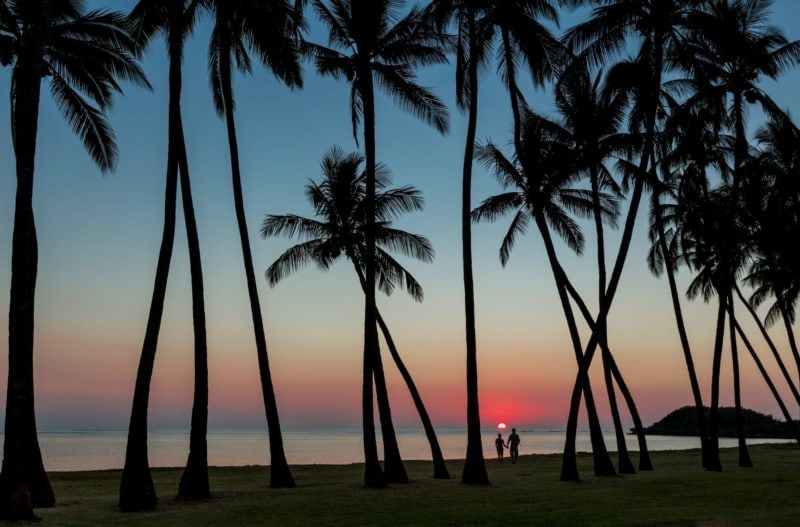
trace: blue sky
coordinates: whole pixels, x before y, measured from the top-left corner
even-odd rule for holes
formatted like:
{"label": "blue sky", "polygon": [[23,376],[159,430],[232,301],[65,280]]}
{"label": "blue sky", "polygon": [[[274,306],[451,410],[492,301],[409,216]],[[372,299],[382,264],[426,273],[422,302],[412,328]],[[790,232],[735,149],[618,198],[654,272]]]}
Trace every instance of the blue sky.
{"label": "blue sky", "polygon": [[[35,206],[40,250],[36,338],[37,406],[41,425],[125,426],[148,308],[163,220],[163,192],[166,157],[167,68],[163,43],[156,41],[142,60],[154,92],[128,85],[109,115],[121,148],[117,172],[102,177],[47,95],[42,97],[35,191]],[[398,293],[379,302],[413,373],[417,371],[422,395],[434,401],[434,421],[460,425],[463,413],[464,367],[460,232],[460,183],[466,122],[455,107],[452,65],[420,70],[420,83],[433,87],[451,111],[451,133],[443,137],[380,95],[376,107],[378,158],[393,171],[395,183],[416,185],[426,196],[426,211],[400,221],[402,228],[429,236],[438,254],[434,264],[406,263],[425,288],[426,300],[421,306]],[[535,424],[560,425],[565,418],[575,362],[544,251],[535,235],[520,241],[506,269],[501,268],[496,252],[508,221],[474,228],[475,270],[481,385],[486,422],[511,415]],[[205,275],[210,348],[212,425],[262,423],[251,326],[233,207],[225,126],[214,113],[206,75],[207,20],[203,20],[185,51],[183,113]],[[324,274],[311,267],[272,289],[259,279],[272,366],[283,420],[290,425],[358,423],[362,299],[350,267],[344,263]],[[262,70],[236,79],[237,115],[246,208],[258,275],[291,243],[285,239],[261,240],[256,231],[266,213],[312,213],[301,194],[306,180],[319,177],[318,161],[333,144],[355,150],[348,106],[349,88],[345,83],[319,77],[307,63],[304,90],[291,92]],[[648,421],[691,399],[673,322],[666,284],[647,272],[645,222],[640,222],[610,324],[612,344]],[[185,235],[180,220],[153,388],[153,423],[180,424],[188,422],[191,397],[191,308]],[[7,126],[0,136],[0,284],[9,284],[14,185],[13,153]],[[490,69],[482,81],[478,138],[508,144],[512,121],[507,96]],[[708,386],[713,307],[687,302],[688,320],[704,387]],[[592,242],[581,259],[562,251],[566,268],[593,304],[595,277]],[[796,70],[764,88],[783,106],[800,115],[796,94],[800,73]],[[800,38],[800,4],[792,0],[776,0],[773,17],[791,39]],[[778,410],[747,362],[745,404],[774,414]],[[390,378],[400,423],[415,424],[413,410],[394,373]],[[498,190],[491,177],[476,165],[473,192],[475,204]],[[526,87],[526,96],[533,109],[550,114],[552,103],[548,91]],[[128,10],[133,0],[93,1],[88,5]],[[326,37],[312,15],[309,40],[323,43]],[[585,14],[563,12],[562,27],[574,25]],[[9,123],[7,103],[0,106],[0,123]],[[0,72],[0,89],[8,90],[8,71]],[[0,287],[0,305],[8,305],[8,287]],[[5,382],[5,363],[0,364],[0,388]],[[0,354],[7,353],[6,339],[0,339]],[[6,326],[6,310],[1,310],[0,324]]]}

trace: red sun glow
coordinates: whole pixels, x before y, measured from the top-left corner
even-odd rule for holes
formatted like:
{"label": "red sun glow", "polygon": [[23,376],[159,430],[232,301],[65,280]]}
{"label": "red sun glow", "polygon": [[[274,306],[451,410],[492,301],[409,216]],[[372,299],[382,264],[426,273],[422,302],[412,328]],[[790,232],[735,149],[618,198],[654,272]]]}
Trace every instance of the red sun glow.
{"label": "red sun glow", "polygon": [[497,425],[497,428],[501,430],[505,430],[506,428],[506,424],[502,422]]}

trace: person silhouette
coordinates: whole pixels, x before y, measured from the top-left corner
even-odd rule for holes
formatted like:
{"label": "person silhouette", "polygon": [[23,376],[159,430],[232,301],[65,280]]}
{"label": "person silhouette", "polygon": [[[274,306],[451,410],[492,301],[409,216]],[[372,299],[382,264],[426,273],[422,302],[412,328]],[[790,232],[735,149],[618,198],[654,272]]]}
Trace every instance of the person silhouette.
{"label": "person silhouette", "polygon": [[503,463],[504,449],[507,445],[505,443],[502,438],[502,434],[498,432],[498,435],[495,441],[495,445],[497,450],[498,461],[501,465]]}
{"label": "person silhouette", "polygon": [[508,446],[510,450],[510,456],[512,463],[516,463],[519,455],[518,450],[518,446],[521,441],[519,436],[516,432],[516,428],[512,428],[512,432],[508,438]]}

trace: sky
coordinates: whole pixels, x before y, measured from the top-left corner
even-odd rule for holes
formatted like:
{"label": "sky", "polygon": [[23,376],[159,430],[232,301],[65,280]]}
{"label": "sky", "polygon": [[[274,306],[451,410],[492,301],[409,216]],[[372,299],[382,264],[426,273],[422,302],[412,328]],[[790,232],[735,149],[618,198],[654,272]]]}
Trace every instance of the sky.
{"label": "sky", "polygon": [[[44,89],[41,106],[34,200],[40,255],[36,302],[35,364],[37,417],[40,428],[127,426],[162,230],[167,128],[167,66],[163,42],[154,41],[142,62],[154,91],[127,85],[109,115],[120,146],[119,167],[107,176],[96,168]],[[276,394],[283,426],[359,426],[364,299],[350,265],[345,261],[324,273],[310,266],[271,289],[263,278],[263,271],[294,241],[260,238],[257,230],[266,214],[313,214],[302,193],[307,180],[320,178],[319,160],[333,144],[355,151],[349,112],[349,88],[344,82],[321,77],[306,63],[303,90],[291,91],[258,67],[250,77],[236,77],[237,121],[247,214]],[[379,305],[436,425],[460,427],[465,423],[465,356],[460,224],[460,192],[466,120],[454,105],[454,72],[451,64],[420,70],[420,83],[433,88],[450,109],[451,131],[444,136],[404,112],[383,94],[377,97],[377,156],[392,171],[396,185],[414,185],[425,194],[426,210],[400,219],[397,226],[429,237],[437,253],[433,264],[402,260],[426,290],[421,305],[399,292],[379,299]],[[509,219],[475,226],[473,239],[481,418],[485,427],[498,423],[562,429],[565,424],[576,364],[543,245],[533,232],[520,241],[504,269],[497,253]],[[214,112],[205,68],[209,22],[205,18],[186,47],[182,106],[203,263],[209,343],[210,426],[264,427],[254,342],[234,211],[225,126]],[[641,215],[609,324],[611,347],[647,424],[692,401],[666,282],[651,275],[646,267],[646,217]],[[188,426],[192,396],[192,340],[189,268],[184,230],[180,213],[151,395],[150,425],[175,427]],[[490,67],[482,77],[477,137],[509,148],[512,124],[507,95]],[[0,284],[10,284],[11,241],[15,185],[13,153],[7,125],[0,134]],[[706,402],[709,394],[715,306],[684,301],[688,329]],[[591,231],[587,230],[586,254],[580,258],[559,247],[565,268],[594,309],[596,276]],[[742,356],[744,405],[774,415],[780,412],[750,359]],[[409,396],[387,356],[385,361],[395,420],[402,427],[420,426]],[[800,72],[793,71],[763,87],[795,116],[800,115]],[[800,4],[792,0],[776,0],[773,19],[792,40],[800,38]],[[474,205],[500,189],[489,174],[476,163],[473,191]],[[534,110],[552,115],[551,91],[527,86],[524,93]],[[733,404],[728,352],[723,365],[722,405]],[[134,0],[91,0],[88,6],[129,10]],[[7,362],[0,361],[0,418],[4,415]],[[325,44],[326,34],[311,14],[309,40]],[[562,12],[562,29],[584,20],[585,12]],[[745,324],[766,363],[768,350],[748,320]],[[777,327],[771,331],[789,360],[785,334]],[[604,424],[610,423],[604,396],[596,395]],[[0,71],[0,90],[9,90],[9,73]],[[593,377],[597,394],[605,392],[595,365]],[[9,123],[8,104],[0,105],[0,123]],[[619,236],[610,233],[608,251],[615,254]],[[0,306],[8,306],[8,287],[0,287]],[[7,355],[7,338],[0,339],[0,355]],[[762,117],[753,111],[750,116],[752,130]],[[7,328],[7,310],[1,309],[0,326]],[[682,272],[679,286],[685,290],[689,276]]]}

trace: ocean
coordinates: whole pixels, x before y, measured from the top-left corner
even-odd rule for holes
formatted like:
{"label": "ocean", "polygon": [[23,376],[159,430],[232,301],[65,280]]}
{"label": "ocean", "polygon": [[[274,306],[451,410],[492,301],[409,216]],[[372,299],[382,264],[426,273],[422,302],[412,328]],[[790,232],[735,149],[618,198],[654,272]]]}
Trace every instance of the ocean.
{"label": "ocean", "polygon": [[[123,466],[127,432],[121,429],[61,429],[57,430],[40,430],[39,437],[45,468],[49,471],[67,471],[117,469]],[[286,428],[283,432],[286,455],[290,464],[348,464],[363,462],[362,436],[359,428]],[[268,437],[265,429],[210,429],[208,435],[208,450],[209,464],[213,466],[269,465]],[[152,467],[172,467],[184,465],[188,454],[189,432],[184,429],[154,429],[149,433],[149,459]],[[520,454],[552,454],[562,452],[565,436],[564,431],[517,428],[521,439]],[[405,460],[430,459],[430,450],[422,429],[397,429],[398,444]],[[436,431],[445,458],[463,458],[466,450],[466,431],[462,429],[443,428]],[[691,437],[648,436],[649,450],[678,450],[699,448],[699,439]],[[494,439],[498,431],[488,429],[483,431],[483,446],[487,460],[495,458]],[[590,451],[588,431],[580,431],[577,446],[579,451]],[[607,447],[613,450],[616,446],[613,431],[605,431]],[[748,444],[786,442],[791,440],[765,439],[751,439]],[[628,448],[633,451],[638,449],[635,435],[628,435],[627,440]],[[734,438],[725,438],[720,441],[722,447],[737,446]]]}

